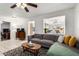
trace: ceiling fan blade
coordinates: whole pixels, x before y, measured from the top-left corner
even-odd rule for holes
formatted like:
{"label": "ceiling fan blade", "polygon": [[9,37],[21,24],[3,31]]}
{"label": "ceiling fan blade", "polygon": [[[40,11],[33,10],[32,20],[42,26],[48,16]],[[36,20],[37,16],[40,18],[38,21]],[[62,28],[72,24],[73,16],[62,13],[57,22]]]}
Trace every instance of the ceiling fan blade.
{"label": "ceiling fan blade", "polygon": [[15,4],[10,7],[10,8],[14,8],[18,5]]}
{"label": "ceiling fan blade", "polygon": [[29,12],[28,8],[26,7],[24,8],[26,12]]}
{"label": "ceiling fan blade", "polygon": [[37,8],[37,4],[29,3],[27,3],[27,5]]}

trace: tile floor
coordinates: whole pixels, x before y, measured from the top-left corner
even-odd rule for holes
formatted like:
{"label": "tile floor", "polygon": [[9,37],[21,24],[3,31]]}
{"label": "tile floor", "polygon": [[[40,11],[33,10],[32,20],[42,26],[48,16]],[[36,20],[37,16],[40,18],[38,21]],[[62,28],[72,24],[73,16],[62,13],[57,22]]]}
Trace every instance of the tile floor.
{"label": "tile floor", "polygon": [[10,40],[0,41],[0,56],[2,56],[2,53],[9,51],[9,50],[14,49],[22,45],[23,42],[26,42],[26,40],[23,41],[19,40],[15,40],[17,39],[13,40]]}

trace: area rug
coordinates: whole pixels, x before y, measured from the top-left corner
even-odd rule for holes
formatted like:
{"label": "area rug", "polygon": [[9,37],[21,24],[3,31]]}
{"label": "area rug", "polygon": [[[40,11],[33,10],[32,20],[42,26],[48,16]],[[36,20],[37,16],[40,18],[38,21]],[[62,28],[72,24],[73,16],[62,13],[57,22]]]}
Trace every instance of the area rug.
{"label": "area rug", "polygon": [[[24,52],[23,53],[23,48],[22,47],[18,47],[18,48],[11,50],[2,54],[6,55],[4,56],[33,56],[35,55],[31,53],[26,51]],[[46,48],[41,48],[37,56],[48,56],[46,55],[48,50],[47,48]]]}

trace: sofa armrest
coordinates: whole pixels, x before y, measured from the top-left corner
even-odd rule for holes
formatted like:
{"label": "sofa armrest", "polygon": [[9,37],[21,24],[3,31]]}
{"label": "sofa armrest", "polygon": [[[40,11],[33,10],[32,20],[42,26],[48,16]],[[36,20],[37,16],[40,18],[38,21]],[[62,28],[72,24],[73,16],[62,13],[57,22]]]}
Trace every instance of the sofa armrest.
{"label": "sofa armrest", "polygon": [[34,39],[34,35],[30,35],[29,37],[28,35],[28,43],[33,37]]}

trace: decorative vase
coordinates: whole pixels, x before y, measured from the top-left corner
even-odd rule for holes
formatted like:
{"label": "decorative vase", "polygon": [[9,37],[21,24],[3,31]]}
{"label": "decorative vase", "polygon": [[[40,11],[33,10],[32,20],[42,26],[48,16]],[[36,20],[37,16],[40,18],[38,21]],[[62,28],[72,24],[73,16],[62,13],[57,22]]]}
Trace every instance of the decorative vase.
{"label": "decorative vase", "polygon": [[29,42],[29,46],[33,46],[32,42],[30,40]]}

